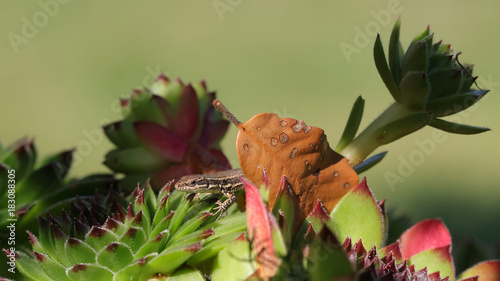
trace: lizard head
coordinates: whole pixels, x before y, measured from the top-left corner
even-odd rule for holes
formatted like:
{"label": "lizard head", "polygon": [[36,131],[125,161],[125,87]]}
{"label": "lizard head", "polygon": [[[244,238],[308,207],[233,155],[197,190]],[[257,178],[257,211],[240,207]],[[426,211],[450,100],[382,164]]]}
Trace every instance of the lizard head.
{"label": "lizard head", "polygon": [[197,193],[209,193],[218,192],[216,191],[211,189],[209,183],[208,179],[205,176],[201,175],[189,175],[182,177],[175,185],[175,189],[186,192]]}

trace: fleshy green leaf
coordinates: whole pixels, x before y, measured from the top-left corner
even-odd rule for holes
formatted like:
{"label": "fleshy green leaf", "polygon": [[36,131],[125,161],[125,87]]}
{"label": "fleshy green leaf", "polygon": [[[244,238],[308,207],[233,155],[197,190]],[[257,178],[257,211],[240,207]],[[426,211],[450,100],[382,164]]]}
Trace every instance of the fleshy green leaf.
{"label": "fleshy green leaf", "polygon": [[154,277],[148,280],[149,281],[182,281],[186,280],[193,281],[205,281],[205,279],[201,273],[201,272],[195,269],[186,267],[184,267],[177,270],[172,274],[168,277]]}
{"label": "fleshy green leaf", "polygon": [[194,254],[201,249],[201,243],[198,242],[188,246],[171,248],[163,251],[149,261],[142,272],[142,276],[145,276],[155,274],[162,274],[167,275],[173,272],[177,268],[190,258]]}
{"label": "fleshy green leaf", "polygon": [[473,105],[489,92],[489,90],[472,90],[467,93],[454,95],[437,99],[432,99],[427,102],[426,110],[434,115],[434,116],[439,117],[448,116],[466,109]]}
{"label": "fleshy green leaf", "polygon": [[365,160],[359,164],[352,168],[356,171],[357,174],[360,174],[366,171],[371,168],[377,164],[384,158],[387,153],[387,151],[384,152],[380,153],[379,153]]}
{"label": "fleshy green leaf", "polygon": [[244,280],[252,274],[254,273],[257,267],[256,265],[255,258],[250,250],[251,248],[248,241],[243,238],[234,241],[222,250],[216,258],[212,273],[212,281],[220,281],[227,280],[229,275],[234,280]]}
{"label": "fleshy green leaf", "polygon": [[106,154],[104,164],[109,168],[116,172],[129,173],[135,172],[142,173],[150,173],[156,170],[160,167],[166,167],[170,162],[165,158],[161,157],[157,154],[151,152],[147,149],[143,147],[134,147],[136,148],[120,149],[115,149],[110,151]]}
{"label": "fleshy green leaf", "polygon": [[127,245],[131,248],[134,253],[138,251],[140,247],[144,245],[146,241],[146,235],[143,229],[142,228],[134,227],[132,226],[123,234],[119,240],[121,242]]}
{"label": "fleshy green leaf", "polygon": [[428,78],[431,86],[430,89],[430,98],[433,99],[450,96],[458,93],[461,88],[462,84],[462,70],[452,69],[439,69],[429,73]]}
{"label": "fleshy green leaf", "polygon": [[376,244],[377,248],[382,246],[385,231],[384,227],[385,223],[379,207],[371,191],[368,187],[365,178],[364,180],[343,197],[335,207],[331,214],[331,216],[335,226],[334,230],[337,237],[342,241],[349,237],[355,241],[362,239],[364,245],[371,247]]}
{"label": "fleshy green leaf", "polygon": [[380,75],[384,83],[393,97],[395,101],[400,102],[401,98],[399,90],[389,69],[384,51],[380,37],[378,34],[374,46],[374,56],[375,64]]}
{"label": "fleshy green leaf", "polygon": [[202,249],[194,254],[188,261],[188,264],[194,267],[200,267],[203,263],[212,258],[216,257],[219,253],[222,250],[235,239],[243,234],[243,232],[235,232],[220,236],[217,237],[217,233],[209,237],[216,237],[219,239],[212,239],[211,242],[205,242]]}
{"label": "fleshy green leaf", "polygon": [[97,258],[96,260],[98,264],[105,267],[110,269],[111,271],[116,272],[121,269],[125,267],[133,261],[133,255],[132,251],[126,244],[118,243],[111,243],[104,248],[97,254]]}
{"label": "fleshy green leaf", "polygon": [[76,281],[106,281],[113,280],[113,273],[109,269],[93,264],[77,264],[72,267],[66,270],[67,274],[71,280]]}
{"label": "fleshy green leaf", "polygon": [[400,58],[401,58],[400,49],[401,51],[400,44],[400,35],[401,17],[398,18],[392,30],[389,45],[389,54],[388,52],[390,70],[393,76],[395,83],[399,84],[401,80],[401,66],[402,64]]}
{"label": "fleshy green leaf", "polygon": [[454,281],[454,269],[453,262],[451,254],[451,246],[449,245],[444,247],[434,248],[420,252],[414,255],[409,258],[409,264],[415,266],[415,270],[417,271],[427,267],[427,272],[431,274],[439,271],[441,279],[449,275],[450,281]]}
{"label": "fleshy green leaf", "polygon": [[427,52],[427,45],[425,41],[418,41],[410,48],[408,50],[404,59],[403,63],[401,76],[404,78],[408,73],[415,72],[425,72],[427,68],[428,57]]}
{"label": "fleshy green leaf", "polygon": [[35,257],[40,266],[46,274],[54,280],[68,281],[72,280],[66,276],[66,268],[61,264],[54,260],[50,257],[40,253],[34,252]]}
{"label": "fleshy green leaf", "polygon": [[476,134],[488,131],[490,130],[489,128],[473,126],[469,125],[461,124],[456,123],[440,119],[434,118],[434,120],[433,118],[429,124],[429,125],[433,127],[447,132],[459,134]]}
{"label": "fleshy green leaf", "polygon": [[86,263],[95,263],[96,252],[89,245],[78,239],[74,238],[69,238],[66,242],[65,251],[69,261],[73,264]]}
{"label": "fleshy green leaf", "polygon": [[311,225],[316,233],[320,232],[325,226],[334,229],[334,222],[333,224],[332,219],[330,216],[327,212],[320,200],[317,200],[316,205],[312,212],[308,215],[307,220],[307,221],[311,223]]}
{"label": "fleshy green leaf", "polygon": [[342,135],[334,151],[340,151],[351,142],[354,138],[359,128],[363,114],[364,106],[364,101],[360,95],[354,103],[352,108],[347,122]]}
{"label": "fleshy green leaf", "polygon": [[52,281],[54,280],[47,275],[40,266],[36,259],[34,259],[22,252],[16,252],[15,260],[17,269],[26,276],[33,280],[42,281]]}
{"label": "fleshy green leaf", "polygon": [[133,122],[128,120],[123,120],[125,121],[116,122],[103,126],[104,132],[108,139],[120,149],[137,147],[140,146],[140,141],[135,132]]}
{"label": "fleshy green leaf", "polygon": [[379,144],[387,144],[407,135],[412,133],[426,126],[430,121],[432,117],[429,113],[423,112],[416,113],[410,114],[402,118],[392,122],[378,129],[375,133],[377,135],[376,139]]}
{"label": "fleshy green leaf", "polygon": [[109,230],[105,228],[93,226],[91,230],[86,236],[85,243],[86,243],[90,246],[97,251],[105,247],[110,243],[118,241],[118,237],[114,233]]}
{"label": "fleshy green leaf", "polygon": [[401,103],[410,109],[418,111],[424,109],[429,93],[429,85],[424,72],[407,72],[402,81],[400,85],[401,99]]}

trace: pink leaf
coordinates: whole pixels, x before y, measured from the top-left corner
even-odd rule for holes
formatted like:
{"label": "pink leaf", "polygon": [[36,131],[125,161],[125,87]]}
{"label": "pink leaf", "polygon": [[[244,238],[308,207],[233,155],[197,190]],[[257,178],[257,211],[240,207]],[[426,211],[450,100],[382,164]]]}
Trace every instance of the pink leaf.
{"label": "pink leaf", "polygon": [[260,277],[273,277],[276,271],[278,263],[276,261],[278,259],[275,254],[271,229],[272,223],[269,210],[261,198],[259,190],[248,180],[241,176],[240,178],[244,184],[246,198],[247,216],[247,226],[249,238],[252,242],[253,252],[257,255],[256,260],[259,266]]}
{"label": "pink leaf", "polygon": [[175,134],[170,130],[152,122],[142,121],[134,122],[134,128],[139,138],[149,149],[165,158],[175,161],[182,161],[186,154],[188,147],[187,141]]}
{"label": "pink leaf", "polygon": [[388,254],[392,252],[392,256],[395,258],[398,263],[403,261],[403,256],[400,249],[398,240],[395,243],[388,245],[383,248],[379,250],[381,256],[387,256]]}
{"label": "pink leaf", "polygon": [[400,243],[400,248],[404,258],[408,258],[420,252],[427,250],[451,245],[451,236],[448,230],[441,220],[437,219],[428,219],[418,223],[407,230],[403,233],[399,241]]}
{"label": "pink leaf", "polygon": [[196,131],[198,126],[199,120],[199,109],[198,98],[195,90],[190,84],[184,87],[179,97],[178,104],[177,112],[175,120],[175,133],[187,139],[191,138]]}

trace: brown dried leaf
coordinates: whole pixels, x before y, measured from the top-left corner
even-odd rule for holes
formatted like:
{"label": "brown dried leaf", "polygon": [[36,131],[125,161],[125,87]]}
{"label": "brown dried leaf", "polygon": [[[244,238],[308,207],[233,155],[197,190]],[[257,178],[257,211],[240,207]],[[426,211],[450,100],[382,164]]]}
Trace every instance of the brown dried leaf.
{"label": "brown dried leaf", "polygon": [[352,188],[358,184],[359,180],[358,176],[343,157],[330,148],[323,130],[319,128],[306,125],[303,121],[290,118],[280,118],[276,114],[268,113],[257,114],[245,123],[241,123],[225,109],[220,101],[216,100],[213,105],[238,126],[239,130],[236,143],[240,164],[245,177],[255,183],[261,183],[263,167],[269,174],[270,184],[269,204],[271,209],[274,205],[282,176],[286,176],[298,200],[297,212],[298,216],[295,222],[296,229],[313,209],[318,198],[330,212],[342,197]]}

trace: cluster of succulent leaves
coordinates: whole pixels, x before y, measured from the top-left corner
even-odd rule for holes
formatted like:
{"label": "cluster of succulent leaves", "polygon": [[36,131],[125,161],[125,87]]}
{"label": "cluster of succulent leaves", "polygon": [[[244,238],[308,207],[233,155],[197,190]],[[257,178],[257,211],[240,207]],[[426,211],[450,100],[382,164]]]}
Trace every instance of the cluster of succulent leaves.
{"label": "cluster of succulent leaves", "polygon": [[246,228],[244,213],[234,210],[234,214],[216,221],[210,212],[213,206],[211,198],[187,200],[182,193],[171,191],[171,181],[156,196],[148,184],[143,188],[138,187],[128,198],[128,208],[123,208],[122,198],[112,191],[106,196],[96,195],[89,201],[79,200],[72,202],[69,212],[64,211],[60,219],[49,215],[40,219],[40,230],[38,236],[29,233],[33,251],[29,254],[21,252],[16,253],[17,268],[26,276],[34,280],[147,280],[155,276],[156,280],[184,280],[189,277],[193,280],[205,280],[203,276],[209,274],[210,266],[219,251],[243,233]]}
{"label": "cluster of succulent leaves", "polygon": [[[395,101],[365,129],[355,138],[363,112],[364,102],[360,96],[353,106],[350,118],[336,150],[350,160],[353,165],[357,165],[379,146],[387,144],[416,131],[428,125],[447,132],[459,134],[477,134],[490,130],[487,128],[460,124],[441,119],[465,110],[480,100],[489,90],[472,89],[477,77],[472,76],[473,65],[459,63],[458,54],[454,54],[450,44],[445,44],[441,41],[433,42],[434,35],[428,27],[413,39],[405,52],[400,41],[400,31],[401,19],[399,18],[393,27],[388,50],[388,60],[385,55],[380,36],[377,36],[374,47],[374,59],[379,75]],[[384,157],[384,153],[375,156],[366,164],[374,165]]]}
{"label": "cluster of succulent leaves", "polygon": [[125,174],[124,187],[134,186],[138,182],[144,182],[149,179],[154,189],[158,190],[172,179],[178,179],[184,175],[217,172],[231,168],[227,159],[220,149],[219,143],[227,130],[229,122],[223,119],[221,114],[210,105],[215,98],[215,92],[208,92],[205,80],[195,84],[185,84],[179,79],[171,81],[165,75],[160,75],[149,89],[134,90],[130,98],[121,100],[123,119],[103,127],[106,136],[116,147],[107,154],[104,164],[117,173]]}
{"label": "cluster of succulent leaves", "polygon": [[[7,147],[3,147],[0,143],[0,181],[0,196],[2,204],[0,206],[0,249],[8,249],[14,244],[9,244],[10,230],[6,226],[13,222],[8,219],[15,219],[16,237],[15,246],[21,250],[23,245],[28,246],[28,241],[25,230],[35,230],[38,226],[38,216],[47,212],[58,214],[63,208],[68,207],[71,200],[78,196],[83,198],[93,195],[95,190],[106,190],[116,182],[112,175],[94,175],[78,180],[69,180],[65,179],[72,161],[73,150],[63,151],[48,157],[42,161],[37,162],[37,150],[33,139],[22,139]],[[11,184],[16,187],[11,189],[7,183]],[[4,255],[1,260],[4,265],[5,259]],[[8,182],[9,179],[14,181],[12,183]]]}

